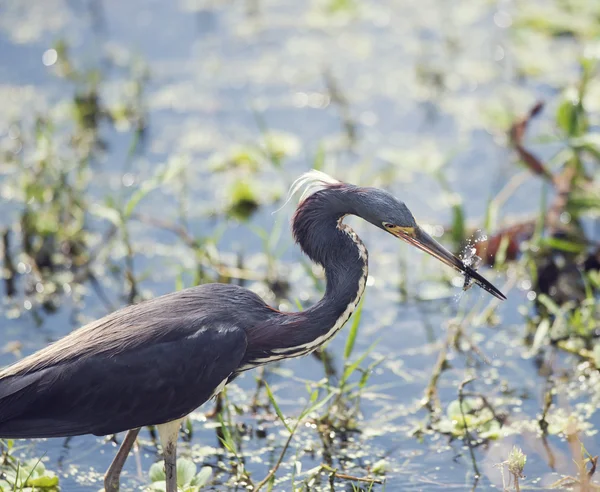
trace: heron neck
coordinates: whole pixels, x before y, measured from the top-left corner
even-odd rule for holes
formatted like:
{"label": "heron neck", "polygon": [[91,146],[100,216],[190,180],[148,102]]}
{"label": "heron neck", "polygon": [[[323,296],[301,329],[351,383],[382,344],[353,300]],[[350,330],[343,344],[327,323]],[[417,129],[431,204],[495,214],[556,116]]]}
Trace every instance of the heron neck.
{"label": "heron neck", "polygon": [[302,312],[283,315],[280,319],[286,327],[287,345],[294,348],[290,355],[302,355],[313,350],[337,333],[354,312],[364,291],[368,272],[368,254],[365,246],[357,235],[343,220],[346,215],[353,213],[352,207],[346,207],[335,190],[326,190],[308,198],[299,207],[293,221],[294,234],[301,248],[312,261],[323,266],[326,278],[326,289],[323,298],[314,305]]}
{"label": "heron neck", "polygon": [[310,353],[337,333],[353,313],[363,293],[367,280],[368,256],[366,248],[353,230],[342,222],[345,216],[355,212],[343,199],[343,190],[329,188],[307,198],[298,208],[293,220],[293,233],[301,248],[311,260],[324,267],[326,279],[326,290],[321,300],[306,310],[294,313],[284,313],[274,310],[265,322],[247,330],[248,348],[239,370],[244,371],[263,364]]}
{"label": "heron neck", "polygon": [[297,315],[303,320],[301,330],[306,338],[318,341],[318,346],[337,333],[354,312],[364,292],[368,273],[368,251],[360,239],[350,226],[343,224],[343,216],[337,221],[335,239],[328,245],[336,251],[336,255],[329,255],[321,263],[324,267],[326,279],[326,290],[321,300],[311,307]]}

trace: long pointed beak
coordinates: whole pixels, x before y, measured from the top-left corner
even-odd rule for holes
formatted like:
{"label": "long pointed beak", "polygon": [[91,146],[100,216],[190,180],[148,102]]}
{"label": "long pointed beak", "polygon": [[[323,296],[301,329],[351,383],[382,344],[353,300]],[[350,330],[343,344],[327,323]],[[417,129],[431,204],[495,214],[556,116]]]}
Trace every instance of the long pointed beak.
{"label": "long pointed beak", "polygon": [[418,226],[414,228],[398,228],[388,231],[396,236],[421,250],[426,252],[447,265],[452,267],[467,276],[474,280],[477,285],[500,300],[506,300],[505,295],[475,270],[454,255],[434,239],[422,229]]}

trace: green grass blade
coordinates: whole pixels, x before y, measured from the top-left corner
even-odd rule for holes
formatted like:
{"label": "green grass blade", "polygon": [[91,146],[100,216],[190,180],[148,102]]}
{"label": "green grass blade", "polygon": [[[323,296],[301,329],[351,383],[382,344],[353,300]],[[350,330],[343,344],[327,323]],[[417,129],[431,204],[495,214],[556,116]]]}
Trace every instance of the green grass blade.
{"label": "green grass blade", "polygon": [[344,385],[349,378],[352,374],[372,351],[378,343],[380,339],[378,339],[353,363],[345,368],[342,378],[340,382],[340,386]]}
{"label": "green grass blade", "polygon": [[277,415],[283,424],[290,433],[294,432],[292,430],[286,422],[284,417],[279,407],[271,390],[269,386],[265,381],[264,384],[267,394],[272,405]]}
{"label": "green grass blade", "polygon": [[353,317],[353,319],[349,334],[346,342],[344,354],[344,359],[349,359],[353,351],[358,330],[362,314],[362,310],[364,301],[364,295],[360,301],[357,309]]}
{"label": "green grass blade", "polygon": [[329,392],[323,399],[304,409],[298,419],[298,423],[308,415],[313,412],[324,406],[335,394],[334,392]]}

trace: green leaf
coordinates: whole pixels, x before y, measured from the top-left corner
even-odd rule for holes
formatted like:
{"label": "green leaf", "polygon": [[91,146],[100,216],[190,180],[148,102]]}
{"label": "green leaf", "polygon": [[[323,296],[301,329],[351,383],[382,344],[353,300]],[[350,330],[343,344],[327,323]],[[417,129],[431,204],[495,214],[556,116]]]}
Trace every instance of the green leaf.
{"label": "green leaf", "polygon": [[30,479],[35,479],[39,473],[36,469],[45,472],[45,466],[41,462],[41,458],[35,459],[29,460],[26,464],[22,466],[19,463],[18,470],[19,481],[21,484],[21,486],[28,483]]}
{"label": "green leaf", "polygon": [[235,455],[237,454],[235,449],[231,442],[223,438],[219,438],[219,439],[225,448],[231,453]]}
{"label": "green leaf", "polygon": [[468,398],[464,398],[462,402],[462,412],[461,409],[461,404],[460,400],[454,400],[448,405],[447,412],[447,416],[452,420],[458,420],[462,421],[462,414],[467,414],[473,410],[473,402]]}
{"label": "green leaf", "polygon": [[233,217],[239,220],[246,220],[254,213],[259,206],[259,198],[252,183],[247,180],[240,179],[233,184],[229,191],[229,202],[230,202],[227,212]]}
{"label": "green leaf", "polygon": [[283,159],[287,157],[297,155],[300,151],[301,147],[299,139],[294,135],[287,133],[276,131],[270,131],[263,135],[264,148],[271,161],[275,166],[280,167]]}
{"label": "green leaf", "polygon": [[570,253],[579,253],[583,252],[586,248],[585,244],[573,242],[568,240],[554,237],[544,238],[541,242],[545,245],[553,249],[554,249]]}
{"label": "green leaf", "polygon": [[465,231],[465,221],[464,212],[461,203],[453,205],[452,210],[453,214],[452,231],[452,239],[455,246],[457,248],[461,246],[465,239],[466,234]]}
{"label": "green leaf", "polygon": [[521,476],[526,463],[527,457],[518,446],[514,445],[508,457],[508,466],[509,472],[516,476]]}
{"label": "green leaf", "polygon": [[559,305],[546,294],[540,294],[537,299],[542,304],[543,304],[550,313],[556,316],[562,315],[562,313]]}
{"label": "green leaf", "polygon": [[596,290],[600,290],[600,271],[598,270],[591,270],[587,273],[587,277],[590,283]]}
{"label": "green leaf", "polygon": [[49,472],[45,472],[47,473],[43,475],[38,477],[33,478],[33,477],[26,481],[26,485],[33,487],[47,488],[56,487],[59,483],[59,477]]}
{"label": "green leaf", "polygon": [[153,482],[165,482],[166,476],[164,470],[164,462],[159,462],[151,465],[149,473],[150,480]]}
{"label": "green leaf", "polygon": [[225,152],[218,152],[214,154],[209,158],[208,165],[209,169],[215,172],[223,172],[229,170],[238,168],[253,172],[258,171],[262,165],[264,161],[259,150],[251,146],[236,146]]}
{"label": "green leaf", "polygon": [[[447,408],[446,414],[450,420],[455,419],[457,415],[459,416],[461,415],[460,404],[459,400],[454,400],[449,403],[449,404]],[[463,408],[466,412],[466,407],[463,402]]]}
{"label": "green leaf", "polygon": [[600,344],[596,344],[598,345],[595,345],[593,351],[593,355],[594,363],[597,369],[600,369]]}
{"label": "green leaf", "polygon": [[366,369],[362,371],[362,375],[358,384],[358,388],[362,390],[366,387],[368,381],[375,368],[383,362],[385,358],[381,358],[375,361],[369,365]]}
{"label": "green leaf", "polygon": [[160,492],[166,492],[166,483],[163,479],[163,481],[152,482],[150,485],[150,490]]}
{"label": "green leaf", "polygon": [[126,218],[130,217],[141,200],[153,190],[157,187],[156,181],[152,180],[143,183],[139,189],[134,192],[126,204],[124,208],[123,216]]}
{"label": "green leaf", "polygon": [[228,451],[237,456],[237,452],[236,450],[235,443],[233,440],[229,427],[224,422],[222,413],[219,413],[219,421],[221,425],[221,431],[224,437],[219,438],[221,442],[226,448]]}
{"label": "green leaf", "polygon": [[197,467],[191,460],[184,458],[180,458],[177,462],[177,484],[182,488],[188,484],[193,480],[195,476],[197,471]]}
{"label": "green leaf", "polygon": [[356,9],[356,5],[354,0],[330,0],[327,7],[330,13],[339,13],[343,12],[348,13],[352,12]]}
{"label": "green leaf", "polygon": [[381,459],[375,463],[371,468],[371,473],[379,475],[384,474],[387,466],[387,463],[385,459]]}
{"label": "green leaf", "polygon": [[574,106],[573,102],[569,100],[565,100],[558,106],[556,116],[556,121],[559,127],[568,135],[570,135],[571,122],[573,117],[573,111]]}
{"label": "green leaf", "polygon": [[17,479],[17,471],[16,471],[12,469],[7,469],[3,471],[5,479],[10,482],[12,483],[16,483]]}
{"label": "green leaf", "polygon": [[[26,467],[30,469],[33,476],[41,476],[46,474],[46,468],[43,462],[42,463],[42,458],[38,458],[30,460],[26,463]],[[51,471],[47,473],[52,474]]]}
{"label": "green leaf", "polygon": [[184,289],[183,272],[179,272],[175,278],[175,290],[178,291],[182,290]]}
{"label": "green leaf", "polygon": [[537,353],[541,347],[544,342],[547,338],[550,328],[550,323],[548,318],[542,319],[537,328],[531,348],[531,353]]}
{"label": "green leaf", "polygon": [[319,392],[316,388],[311,394],[310,399],[311,400],[309,400],[311,404],[315,403],[317,401],[319,394]]}
{"label": "green leaf", "polygon": [[574,138],[570,140],[569,144],[577,149],[586,151],[592,155],[597,161],[600,161],[600,133],[587,133],[577,138]]}
{"label": "green leaf", "polygon": [[360,365],[364,361],[368,354],[372,352],[379,341],[378,339],[353,363],[345,367],[344,371],[343,376],[340,382],[340,386],[344,385],[345,383],[352,374]]}
{"label": "green leaf", "polygon": [[302,412],[298,419],[298,423],[299,422],[312,412],[314,412],[325,405],[332,397],[337,394],[333,392],[329,392],[327,396],[326,396],[321,400],[306,408]]}
{"label": "green leaf", "polygon": [[505,264],[506,260],[506,256],[510,242],[510,237],[507,235],[503,235],[501,238],[500,243],[497,250],[494,261],[494,266],[499,267]]}
{"label": "green leaf", "polygon": [[354,314],[352,324],[348,336],[346,343],[344,354],[344,359],[349,359],[353,351],[358,330],[362,314],[362,310],[364,301],[364,295],[360,301],[356,311]]}
{"label": "green leaf", "polygon": [[122,225],[121,217],[120,213],[114,208],[110,206],[106,206],[98,204],[92,204],[89,209],[90,213],[96,216],[107,220],[116,226]]}
{"label": "green leaf", "polygon": [[558,125],[565,133],[568,137],[578,137],[585,133],[587,126],[586,117],[578,95],[571,90],[568,90],[565,95],[565,100],[557,107],[556,121]]}
{"label": "green leaf", "polygon": [[286,422],[284,417],[280,409],[270,388],[268,384],[266,382],[264,383],[267,394],[272,405],[277,415],[286,428],[292,434],[292,430]]}
{"label": "green leaf", "polygon": [[209,481],[212,475],[213,469],[208,466],[204,466],[200,471],[193,479],[191,484],[200,488],[204,487]]}
{"label": "green leaf", "polygon": [[175,156],[170,158],[165,169],[158,173],[155,180],[162,184],[168,183],[172,181],[183,173],[189,164],[189,160],[187,157],[179,156]]}
{"label": "green leaf", "polygon": [[323,170],[325,162],[326,156],[326,151],[325,147],[323,143],[320,143],[316,151],[313,161],[313,166],[312,164],[313,169],[318,170]]}
{"label": "green leaf", "polygon": [[479,433],[479,437],[483,439],[490,439],[495,440],[501,437],[501,426],[497,420],[491,420],[485,427],[484,425],[484,430]]}
{"label": "green leaf", "polygon": [[486,209],[485,219],[484,224],[484,230],[489,231],[495,230],[496,228],[498,213],[498,206],[494,200],[490,200]]}
{"label": "green leaf", "polygon": [[578,193],[574,193],[569,197],[568,208],[571,212],[575,214],[583,212],[587,212],[593,210],[600,210],[600,195],[596,192],[592,191],[590,192]]}

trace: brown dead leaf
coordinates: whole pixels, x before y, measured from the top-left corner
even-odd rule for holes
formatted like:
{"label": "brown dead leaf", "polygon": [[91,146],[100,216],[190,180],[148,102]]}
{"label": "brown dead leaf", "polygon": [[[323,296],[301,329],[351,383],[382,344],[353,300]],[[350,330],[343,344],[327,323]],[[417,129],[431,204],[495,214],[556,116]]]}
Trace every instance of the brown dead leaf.
{"label": "brown dead leaf", "polygon": [[507,241],[506,250],[506,260],[512,260],[516,259],[519,253],[521,243],[531,237],[535,229],[535,224],[532,220],[527,222],[519,223],[502,229],[494,234],[489,236],[486,240],[475,243],[476,254],[481,257],[486,265],[493,265],[500,248],[504,241]]}
{"label": "brown dead leaf", "polygon": [[509,132],[511,141],[520,158],[527,167],[535,174],[543,177],[553,182],[553,175],[548,171],[543,163],[523,146],[523,142],[528,124],[532,119],[540,113],[544,105],[543,101],[539,101],[531,108],[527,115],[513,123]]}

